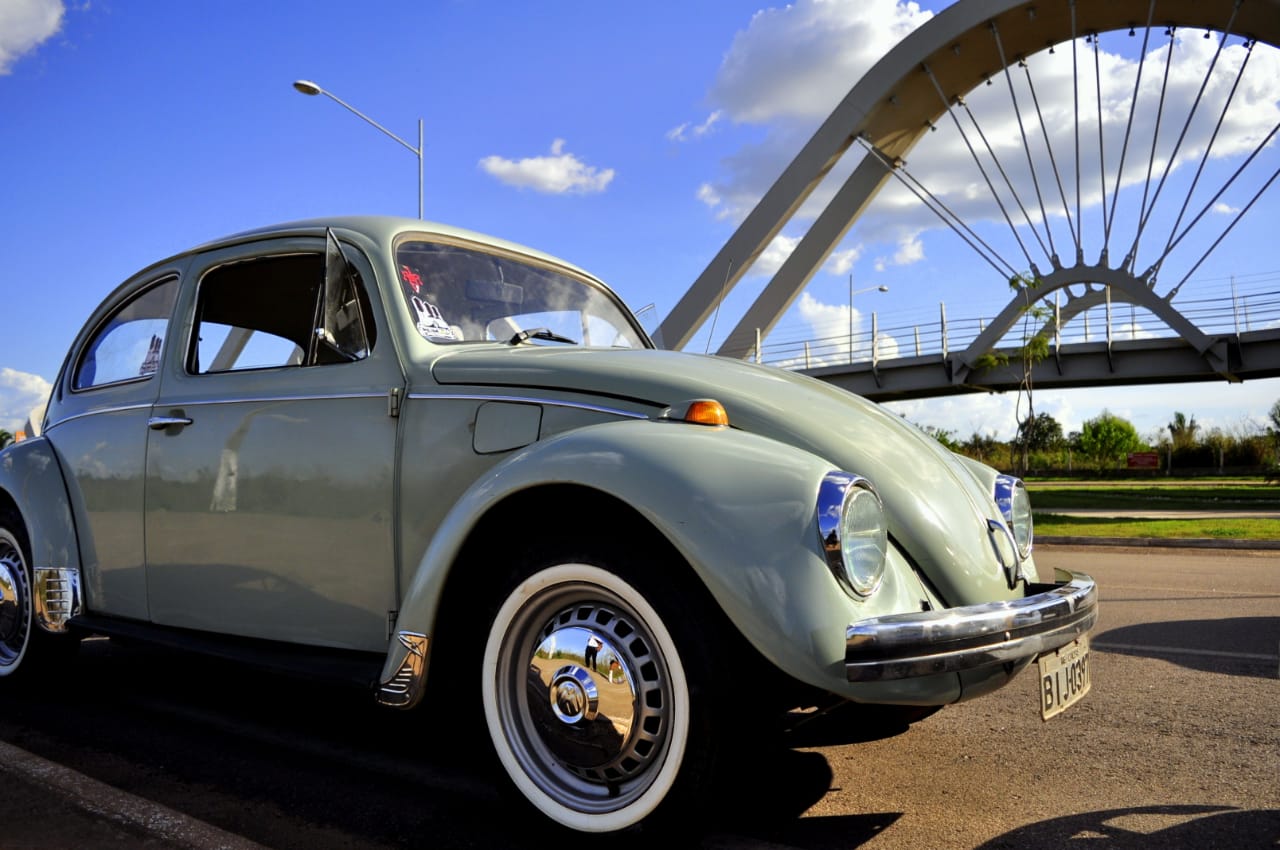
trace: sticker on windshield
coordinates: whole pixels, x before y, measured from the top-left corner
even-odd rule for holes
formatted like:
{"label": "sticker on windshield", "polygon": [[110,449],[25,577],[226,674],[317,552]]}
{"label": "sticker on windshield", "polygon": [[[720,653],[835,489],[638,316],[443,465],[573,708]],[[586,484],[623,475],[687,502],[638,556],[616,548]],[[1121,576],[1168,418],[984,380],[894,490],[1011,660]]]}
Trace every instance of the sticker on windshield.
{"label": "sticker on windshield", "polygon": [[421,277],[406,265],[402,265],[400,271],[401,277],[404,284],[411,288],[415,295],[419,293],[422,285]]}
{"label": "sticker on windshield", "polygon": [[417,327],[420,333],[427,339],[435,339],[456,340],[457,336],[454,331],[444,319],[440,311],[435,305],[426,303],[415,295],[412,299],[413,306],[417,315]]}

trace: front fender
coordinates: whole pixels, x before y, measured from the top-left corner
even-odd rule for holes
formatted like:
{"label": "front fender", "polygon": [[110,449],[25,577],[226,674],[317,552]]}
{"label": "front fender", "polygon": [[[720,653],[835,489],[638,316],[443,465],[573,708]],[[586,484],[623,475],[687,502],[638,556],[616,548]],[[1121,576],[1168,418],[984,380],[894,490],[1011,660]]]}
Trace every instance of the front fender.
{"label": "front fender", "polygon": [[44,437],[36,437],[10,446],[0,453],[0,490],[12,499],[23,522],[31,550],[31,565],[33,569],[56,568],[80,570],[80,563],[76,531],[61,467],[49,442]]}
{"label": "front fender", "polygon": [[[408,587],[397,621],[397,631],[430,636],[447,576],[473,529],[485,514],[516,493],[545,484],[573,484],[611,494],[642,515],[683,556],[737,628],[766,658],[799,678],[825,687],[844,678],[844,627],[851,618],[912,609],[911,581],[892,582],[870,602],[856,602],[839,589],[826,565],[816,525],[817,491],[833,464],[810,453],[767,438],[735,430],[650,420],[631,420],[583,428],[526,447],[493,468],[458,500],[435,534]],[[402,667],[407,651],[403,641],[394,643],[382,677],[385,683]]]}

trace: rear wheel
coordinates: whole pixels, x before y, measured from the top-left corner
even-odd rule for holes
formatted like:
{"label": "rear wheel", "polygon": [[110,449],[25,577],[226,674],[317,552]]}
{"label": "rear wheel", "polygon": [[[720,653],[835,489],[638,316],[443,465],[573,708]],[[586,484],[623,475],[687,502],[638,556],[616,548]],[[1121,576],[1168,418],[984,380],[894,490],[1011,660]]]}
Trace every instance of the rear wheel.
{"label": "rear wheel", "polygon": [[20,676],[24,679],[39,672],[41,667],[50,668],[55,661],[67,661],[79,642],[70,635],[57,635],[46,633],[36,624],[33,600],[32,573],[27,559],[25,537],[17,525],[0,525],[0,679]]}
{"label": "rear wheel", "polygon": [[30,574],[22,546],[16,535],[7,528],[0,526],[0,677],[9,677],[19,670],[26,656],[34,627]]}
{"label": "rear wheel", "polygon": [[[563,827],[582,832],[617,832],[697,806],[710,787],[721,736],[731,725],[710,723],[723,692],[715,686],[714,648],[714,630],[698,610],[697,594],[679,592],[666,571],[638,569],[624,558],[577,556],[544,559],[521,570],[507,587],[492,622],[484,648],[482,686],[486,724],[499,760],[518,791],[538,810]],[[733,661],[721,655],[721,666]]]}

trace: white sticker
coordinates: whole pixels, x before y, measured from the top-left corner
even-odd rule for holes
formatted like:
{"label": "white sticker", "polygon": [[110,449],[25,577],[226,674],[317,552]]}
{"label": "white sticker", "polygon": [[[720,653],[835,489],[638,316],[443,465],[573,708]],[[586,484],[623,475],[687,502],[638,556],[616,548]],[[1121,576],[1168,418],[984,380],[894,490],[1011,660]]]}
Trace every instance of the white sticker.
{"label": "white sticker", "polygon": [[434,305],[426,303],[416,296],[412,296],[412,302],[418,318],[417,327],[420,333],[427,339],[435,339],[456,340],[457,338],[453,330],[443,318],[439,309]]}

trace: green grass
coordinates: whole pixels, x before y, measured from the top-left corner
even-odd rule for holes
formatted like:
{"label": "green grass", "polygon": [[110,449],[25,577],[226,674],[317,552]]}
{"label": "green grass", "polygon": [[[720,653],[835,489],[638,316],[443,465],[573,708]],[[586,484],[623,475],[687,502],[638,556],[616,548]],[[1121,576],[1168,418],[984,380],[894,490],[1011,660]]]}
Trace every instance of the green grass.
{"label": "green grass", "polygon": [[1280,511],[1280,487],[1259,482],[1234,479],[1167,479],[1142,481],[1029,481],[1028,485],[1034,509],[1036,534],[1042,536],[1068,536],[1169,539],[1174,538],[1280,540],[1280,519],[1244,519],[1224,516],[1203,518],[1150,518],[1062,515],[1076,509],[1161,512],[1168,511],[1228,512],[1247,511]]}
{"label": "green grass", "polygon": [[1157,485],[1151,483],[1087,482],[1068,484],[1060,482],[1027,482],[1033,505],[1038,510],[1089,508],[1109,508],[1120,510],[1280,510],[1280,486],[1227,481],[1216,483],[1172,481]]}
{"label": "green grass", "polygon": [[1035,532],[1037,537],[1063,536],[1170,539],[1211,539],[1280,540],[1280,519],[1246,519],[1224,518],[1186,519],[1150,519],[1064,516],[1036,512],[1035,517]]}

